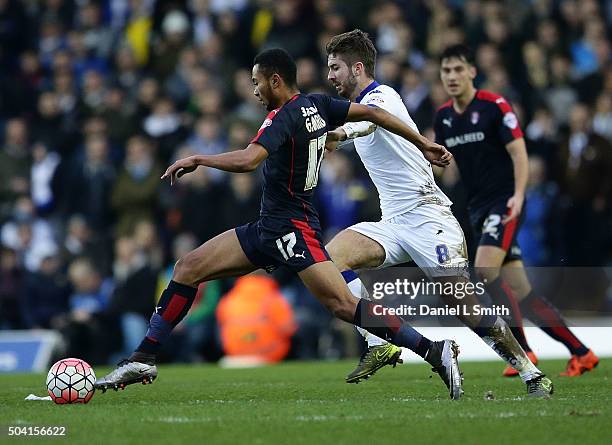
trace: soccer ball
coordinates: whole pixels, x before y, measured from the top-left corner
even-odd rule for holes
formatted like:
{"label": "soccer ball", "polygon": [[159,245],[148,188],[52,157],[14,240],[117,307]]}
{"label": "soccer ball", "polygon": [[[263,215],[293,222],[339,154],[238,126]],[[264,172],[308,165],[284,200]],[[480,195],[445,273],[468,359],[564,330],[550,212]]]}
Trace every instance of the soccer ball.
{"label": "soccer ball", "polygon": [[66,358],[55,363],[49,370],[46,382],[48,392],[52,400],[57,404],[88,403],[93,396],[95,390],[94,385],[96,378],[93,370],[89,364],[82,360],[75,358]]}

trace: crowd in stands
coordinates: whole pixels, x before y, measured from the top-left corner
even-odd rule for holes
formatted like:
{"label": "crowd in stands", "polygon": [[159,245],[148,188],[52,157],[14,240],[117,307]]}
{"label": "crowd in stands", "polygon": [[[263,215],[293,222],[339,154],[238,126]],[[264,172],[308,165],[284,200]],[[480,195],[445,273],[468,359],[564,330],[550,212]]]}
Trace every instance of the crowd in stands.
{"label": "crowd in stands", "polygon": [[[246,147],[267,113],[252,94],[251,65],[255,53],[265,48],[283,46],[296,60],[301,91],[334,93],[326,79],[325,44],[331,36],[358,27],[370,33],[378,51],[376,79],[397,89],[420,130],[432,138],[432,114],[447,98],[439,80],[438,54],[448,45],[464,41],[476,51],[479,87],[504,95],[514,106],[526,136],[530,170],[525,220],[519,236],[526,264],[534,266],[609,266],[612,260],[612,79],[611,43],[612,1],[582,0],[105,0],[0,0],[0,295],[0,329],[55,329],[66,338],[66,353],[102,364],[128,353],[140,341],[160,290],[165,287],[177,257],[217,234],[258,217],[260,174],[230,174],[202,168],[182,178],[173,188],[158,179],[170,162],[193,153],[212,154]],[[233,337],[224,344],[240,349],[232,332],[232,307],[242,307],[238,297],[256,288],[269,293],[252,297],[262,302],[281,294],[288,306],[269,315],[266,303],[257,306],[264,317],[280,318],[270,334],[293,340],[289,355],[296,358],[334,357],[342,354],[340,327],[291,275],[281,270],[273,275],[257,275],[250,281],[221,280],[201,286],[198,302],[165,351],[167,360],[217,360],[223,353],[223,334]],[[349,148],[325,157],[316,198],[326,239],[355,222],[379,219],[378,196],[355,152]],[[439,183],[455,202],[454,210],[471,242],[464,197],[456,170],[439,172]],[[590,307],[606,308],[605,295],[586,295]]]}

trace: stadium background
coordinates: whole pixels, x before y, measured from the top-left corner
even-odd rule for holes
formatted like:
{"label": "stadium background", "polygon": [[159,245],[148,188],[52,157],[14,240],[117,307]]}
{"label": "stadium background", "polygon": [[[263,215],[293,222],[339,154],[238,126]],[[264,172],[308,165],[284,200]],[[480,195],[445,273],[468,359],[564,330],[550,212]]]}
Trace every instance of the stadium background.
{"label": "stadium background", "polygon": [[[141,338],[160,288],[165,286],[177,256],[216,234],[253,219],[258,215],[260,191],[257,174],[232,175],[202,168],[181,180],[173,189],[158,179],[168,162],[191,153],[217,153],[245,147],[266,115],[252,94],[250,71],[252,57],[264,47],[283,46],[297,59],[300,90],[332,92],[326,80],[324,44],[332,36],[358,26],[370,33],[378,49],[377,80],[397,88],[420,129],[430,137],[433,111],[447,99],[439,81],[437,56],[446,45],[464,41],[477,50],[478,86],[503,95],[514,105],[526,135],[531,169],[525,222],[519,236],[528,266],[609,266],[612,258],[612,66],[610,62],[610,26],[612,1],[576,0],[439,1],[223,0],[164,1],[0,0],[0,241],[0,330],[51,329],[64,338],[62,355],[81,357],[93,363],[110,363],[127,354]],[[250,337],[250,343],[275,359],[287,353],[295,358],[335,358],[356,353],[359,344],[352,330],[334,321],[291,275],[279,271],[273,275],[214,282],[202,288],[201,298],[165,350],[165,361],[217,360],[222,354],[219,326],[225,324],[227,339]],[[379,218],[377,195],[354,151],[347,149],[325,158],[316,198],[327,239],[357,221]],[[612,306],[607,287],[583,285],[579,296],[548,296],[564,309],[607,312]],[[470,239],[461,187],[454,170],[445,170],[438,181],[456,203],[454,209]],[[243,341],[228,341],[224,348],[243,348]]]}

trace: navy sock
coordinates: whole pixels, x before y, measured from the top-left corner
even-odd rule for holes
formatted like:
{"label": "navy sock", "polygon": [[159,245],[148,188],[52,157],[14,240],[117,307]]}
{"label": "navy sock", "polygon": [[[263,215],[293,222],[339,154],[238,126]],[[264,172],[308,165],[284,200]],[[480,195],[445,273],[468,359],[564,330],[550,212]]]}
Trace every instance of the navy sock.
{"label": "navy sock", "polygon": [[357,273],[352,270],[349,269],[342,272],[341,273],[344,279],[347,284],[353,281],[358,278],[358,277]]}
{"label": "navy sock", "polygon": [[431,341],[427,338],[423,336],[406,322],[396,315],[377,315],[383,307],[367,300],[360,299],[358,303],[354,318],[354,324],[367,330],[377,336],[398,346],[406,347],[413,351],[424,358],[431,345]]}
{"label": "navy sock", "polygon": [[179,283],[172,280],[163,292],[157,305],[156,310],[151,317],[148,330],[145,337],[137,348],[136,353],[151,355],[156,355],[164,342],[169,336],[173,328],[185,317],[194,301],[198,289]]}
{"label": "navy sock", "polygon": [[504,318],[517,341],[526,352],[530,352],[532,350],[529,346],[524,332],[522,314],[518,303],[514,295],[510,286],[499,276],[494,280],[487,284],[486,288],[489,293],[495,302],[504,306],[509,309],[510,315]]}
{"label": "navy sock", "polygon": [[520,303],[527,317],[545,332],[554,339],[564,344],[573,355],[581,356],[587,353],[588,349],[569,329],[565,321],[557,309],[546,298],[536,295],[533,291]]}

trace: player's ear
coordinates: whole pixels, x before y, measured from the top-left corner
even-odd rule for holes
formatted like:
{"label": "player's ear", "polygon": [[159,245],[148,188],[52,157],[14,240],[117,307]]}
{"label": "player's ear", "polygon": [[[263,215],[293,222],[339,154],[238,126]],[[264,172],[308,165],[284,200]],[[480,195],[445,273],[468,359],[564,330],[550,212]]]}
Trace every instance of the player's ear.
{"label": "player's ear", "polygon": [[351,66],[352,75],[355,76],[356,76],[360,75],[363,71],[363,65],[361,62],[357,62]]}
{"label": "player's ear", "polygon": [[270,79],[270,83],[272,87],[272,88],[276,88],[280,87],[281,83],[281,78],[277,73],[273,73]]}
{"label": "player's ear", "polygon": [[468,71],[470,79],[473,80],[475,79],[477,75],[477,71],[475,66],[471,65],[468,66]]}

